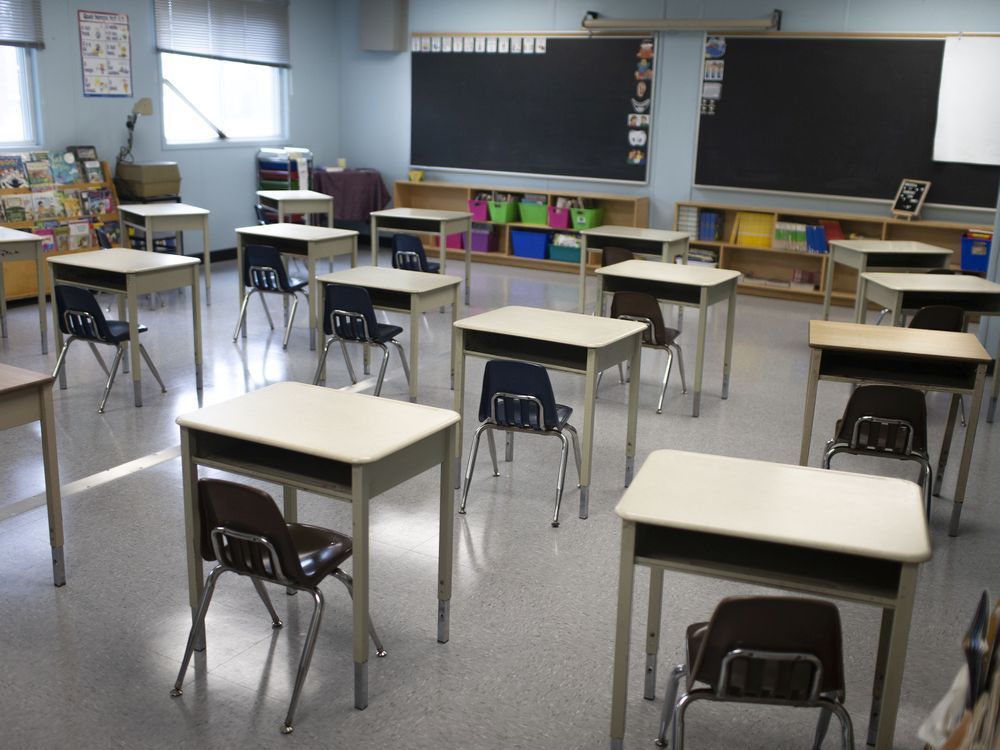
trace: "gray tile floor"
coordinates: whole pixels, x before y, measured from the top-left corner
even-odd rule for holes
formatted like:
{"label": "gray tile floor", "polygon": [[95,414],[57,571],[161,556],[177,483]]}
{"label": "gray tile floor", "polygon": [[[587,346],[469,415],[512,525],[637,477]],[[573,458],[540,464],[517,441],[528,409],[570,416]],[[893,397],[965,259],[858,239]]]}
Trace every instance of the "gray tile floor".
{"label": "gray tile floor", "polygon": [[[194,661],[183,698],[169,698],[189,622],[185,584],[179,459],[168,451],[179,443],[175,415],[196,408],[188,301],[168,293],[161,309],[140,311],[151,331],[143,337],[170,390],[162,395],[144,373],[144,407],[133,408],[128,380],[117,383],[104,416],[95,414],[104,380],[90,353],[78,344],[69,355],[69,390],[55,392],[61,480],[77,491],[64,497],[68,586],[51,586],[44,507],[37,507],[43,488],[35,427],[0,432],[0,564],[0,649],[5,678],[0,697],[4,747],[319,747],[360,748],[601,748],[607,746],[619,527],[613,508],[622,492],[626,389],[607,377],[598,403],[595,463],[589,520],[576,519],[576,492],[566,492],[561,529],[549,527],[558,442],[519,438],[515,459],[492,478],[483,454],[465,515],[456,519],[456,563],[451,642],[435,643],[436,475],[429,471],[373,503],[372,610],[390,655],[371,664],[369,709],[353,710],[349,600],[337,582],[326,584],[328,609],[292,736],[278,734],[311,606],[303,597],[274,596],[287,626],[276,633],[248,583],[224,578],[209,618],[209,654]],[[637,465],[655,448],[670,447],[794,463],[797,458],[807,363],[806,326],[820,306],[740,297],[731,398],[719,400],[724,315],[711,312],[702,417],[690,417],[690,401],[673,378],[663,416],[654,414],[662,355],[644,353]],[[931,519],[934,559],[922,568],[897,729],[896,748],[917,748],[916,726],[949,683],[961,660],[959,640],[979,591],[998,582],[997,453],[1000,428],[982,422],[959,539],[945,535],[954,469]],[[309,381],[315,365],[301,310],[287,353],[255,304],[250,310],[248,341],[235,345],[230,340],[237,313],[235,263],[214,263],[213,306],[204,309],[205,403],[210,404],[282,379]],[[689,716],[689,748],[783,748],[809,746],[813,716],[810,712],[700,705]],[[510,303],[574,310],[576,276],[474,265],[471,313]],[[668,574],[661,653],[662,678],[680,656],[685,624],[706,617],[720,597],[753,589],[708,579]],[[843,605],[849,703],[860,742],[865,730],[879,614],[871,608]],[[423,320],[420,401],[450,408],[447,315],[431,313]],[[11,309],[10,338],[0,341],[0,361],[44,372],[54,365],[55,355],[38,353],[36,308],[26,305]],[[651,747],[661,704],[641,700],[641,615],[636,611],[626,746]],[[846,385],[822,385],[813,444],[814,461],[848,395]],[[306,494],[300,518],[349,531],[348,506]],[[580,408],[583,379],[555,372],[553,381],[558,400]],[[469,361],[466,419],[474,419],[483,361]],[[844,457],[840,466],[907,476],[908,467]],[[405,399],[407,389],[397,362],[391,361],[384,396]],[[693,370],[696,313],[688,311],[681,341]],[[946,400],[931,394],[932,441],[940,437]],[[349,383],[340,357],[332,351],[327,383],[334,388]],[[164,451],[137,470],[117,467]],[[637,601],[644,597],[646,575],[638,572]]]}

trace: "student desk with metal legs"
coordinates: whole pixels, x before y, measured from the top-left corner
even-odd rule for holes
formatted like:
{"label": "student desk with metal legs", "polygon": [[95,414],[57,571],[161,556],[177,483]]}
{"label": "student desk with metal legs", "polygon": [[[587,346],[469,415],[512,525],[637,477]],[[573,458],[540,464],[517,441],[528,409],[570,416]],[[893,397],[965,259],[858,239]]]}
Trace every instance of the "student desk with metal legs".
{"label": "student desk with metal legs", "polygon": [[944,392],[953,394],[935,479],[934,493],[939,494],[948,457],[961,394],[972,395],[948,533],[956,537],[967,484],[983,392],[986,368],[992,359],[975,336],[970,334],[811,320],[809,328],[810,365],[807,378],[803,428],[799,463],[805,467],[808,463],[819,380],[853,383],[882,383]]}
{"label": "student desk with metal legs", "polygon": [[[182,203],[153,203],[149,204],[129,204],[119,205],[119,216],[124,234],[129,226],[136,228],[145,233],[146,251],[153,252],[154,232],[181,232],[185,230],[200,230],[203,238],[203,254],[206,300],[207,305],[211,305],[211,264],[208,223],[209,210]],[[177,253],[184,256],[183,235],[178,234]]]}
{"label": "student desk with metal legs", "polygon": [[726,338],[723,368],[722,399],[727,399],[729,392],[737,291],[737,284],[741,274],[737,271],[639,260],[631,260],[597,269],[598,289],[598,303],[594,314],[603,314],[603,294],[607,292],[630,291],[648,293],[659,300],[685,306],[698,307],[699,313],[692,416],[699,417],[708,309],[713,305],[722,302],[728,302]]}
{"label": "student desk with metal legs", "polygon": [[464,233],[465,293],[465,305],[470,304],[471,252],[471,232],[472,214],[468,212],[404,207],[371,212],[371,242],[372,264],[377,266],[378,239],[380,231],[407,234],[436,234],[439,246],[440,273],[446,273],[446,243],[448,234]]}
{"label": "student desk with metal legs", "polygon": [[0,431],[38,421],[41,433],[41,452],[43,464],[54,585],[58,587],[65,585],[65,571],[63,526],[61,504],[61,497],[52,396],[52,376],[6,365],[0,363]]}
{"label": "student desk with metal legs", "polygon": [[[976,276],[966,275],[888,273],[864,273],[865,302],[872,301],[892,311],[892,326],[900,326],[904,310],[914,310],[931,305],[950,305],[960,307],[967,315],[992,316],[1000,315],[1000,284]],[[1000,387],[1000,377],[994,376],[987,418],[988,422],[993,423]]]}
{"label": "student desk with metal legs", "polygon": [[[452,447],[460,416],[452,411],[292,382],[280,382],[176,418],[180,428],[189,601],[194,619],[204,584],[200,546],[201,533],[196,501],[199,466],[224,471],[282,485],[285,521],[297,522],[297,490],[302,490],[352,503],[353,643],[355,707],[361,710],[368,705],[369,607],[369,504],[374,497],[440,464],[440,492],[437,641],[448,642],[453,560],[454,493],[452,487]],[[197,635],[199,651],[205,648],[205,631]]]}
{"label": "student desk with metal legs", "polygon": [[[203,385],[202,351],[198,275],[199,259],[194,257],[156,253],[120,248],[102,250],[48,257],[53,287],[57,284],[65,284],[112,293],[118,296],[118,315],[125,318],[126,305],[130,336],[129,361],[134,391],[134,406],[142,406],[140,365],[138,341],[138,296],[144,294],[149,294],[185,286],[192,287],[191,299],[196,387],[201,392]],[[63,334],[59,324],[57,305],[53,302],[52,311],[57,351],[61,351],[63,344]],[[66,389],[65,367],[60,374],[60,389]]]}
{"label": "student desk with metal legs", "polygon": [[[647,329],[643,323],[537,308],[510,306],[458,320],[454,325],[453,349],[455,380],[455,412],[463,413],[465,377],[465,360],[467,356],[528,361],[553,369],[582,374],[586,376],[583,408],[584,424],[580,434],[582,445],[582,465],[580,469],[580,518],[588,517],[597,376],[605,369],[628,359],[632,373],[639,373],[642,334]],[[635,457],[639,377],[633,377],[629,386],[626,446],[625,487],[631,482]],[[456,430],[455,457],[455,487],[459,487],[459,471],[462,452],[462,424]]]}
{"label": "student desk with metal legs", "polygon": [[[578,312],[585,313],[586,281],[586,269],[588,257],[588,248],[602,248],[608,246],[620,247],[639,254],[659,256],[664,263],[673,263],[678,258],[686,265],[688,257],[690,235],[684,232],[627,226],[605,225],[581,231],[581,246],[579,276],[579,297]],[[601,298],[599,293],[596,304],[600,306]]]}
{"label": "student desk with metal legs", "polygon": [[42,353],[47,355],[47,327],[45,305],[45,276],[42,252],[42,236],[0,226],[0,332],[3,338],[8,338],[6,290],[4,284],[3,264],[8,261],[25,260],[32,260],[36,267],[37,297]]}
{"label": "student desk with metal legs", "polygon": [[[616,508],[622,527],[610,738],[610,750],[621,750],[624,738],[635,564],[651,568],[646,637],[646,672],[644,697],[653,700],[665,570],[772,587],[879,607],[882,613],[867,741],[879,750],[891,750],[919,564],[932,557],[919,486],[906,480],[670,450],[653,451]],[[704,602],[706,614],[716,602]]]}
{"label": "student desk with metal legs", "polygon": [[278,218],[278,223],[285,223],[285,217],[297,214],[307,215],[320,214],[326,216],[326,226],[332,228],[334,224],[334,215],[333,198],[327,194],[309,190],[260,190],[256,192],[259,205],[277,212]]}
{"label": "student desk with metal legs", "polygon": [[831,303],[835,265],[840,264],[857,270],[858,274],[855,302],[854,322],[862,322],[865,308],[864,303],[865,292],[863,275],[868,271],[896,271],[923,272],[931,269],[947,267],[953,252],[949,250],[920,242],[860,239],[862,240],[830,240],[829,245],[829,254],[825,276],[823,311],[823,320],[828,320]]}
{"label": "student desk with metal legs", "polygon": [[[242,306],[246,292],[242,270],[244,249],[247,244],[264,244],[273,246],[283,254],[305,257],[308,270],[309,340],[310,350],[316,350],[316,329],[315,322],[323,307],[317,305],[318,293],[316,279],[316,262],[322,258],[332,258],[343,255],[350,255],[351,268],[357,265],[358,231],[287,223],[273,224],[248,226],[235,229],[237,234],[238,302]],[[247,325],[242,327],[242,337],[247,338]]]}
{"label": "student desk with metal legs", "polygon": [[408,333],[410,340],[409,363],[410,367],[409,388],[410,402],[416,402],[418,392],[418,378],[419,336],[421,325],[421,315],[445,305],[452,305],[452,324],[457,320],[459,277],[375,266],[371,267],[359,267],[323,275],[317,278],[319,293],[316,304],[317,311],[316,328],[322,332],[323,328],[322,316],[325,309],[325,285],[329,283],[346,284],[365,288],[369,292],[374,308],[399,312],[409,312],[410,318]]}

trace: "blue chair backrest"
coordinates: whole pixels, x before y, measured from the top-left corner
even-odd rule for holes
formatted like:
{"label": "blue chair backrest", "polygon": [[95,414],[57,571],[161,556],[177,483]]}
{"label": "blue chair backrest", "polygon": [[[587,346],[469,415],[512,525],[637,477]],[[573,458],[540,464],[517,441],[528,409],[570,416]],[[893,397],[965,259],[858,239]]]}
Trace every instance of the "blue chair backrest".
{"label": "blue chair backrest", "polygon": [[335,310],[347,312],[360,313],[364,317],[370,337],[375,335],[377,323],[373,306],[368,291],[361,287],[333,283],[325,285],[325,297],[323,321],[325,335],[335,335],[342,339],[360,341],[365,341],[365,333],[359,319],[333,315]]}
{"label": "blue chair backrest", "polygon": [[96,341],[108,341],[111,336],[103,313],[93,294],[79,287],[56,284],[54,290],[60,329],[64,334],[75,336],[82,339]]}
{"label": "blue chair backrest", "polygon": [[489,360],[485,367],[479,413],[479,421],[490,420],[492,404],[497,393],[506,393],[536,397],[542,405],[543,415],[540,421],[536,406],[532,402],[502,397],[497,398],[496,423],[502,426],[527,427],[540,430],[549,429],[557,424],[556,404],[547,370],[539,365],[517,361]]}
{"label": "blue chair backrest", "polygon": [[[244,285],[264,291],[287,291],[289,286],[286,271],[279,252],[275,247],[267,245],[247,245],[244,249],[244,266],[243,271]],[[270,269],[273,273],[257,271],[251,269]]]}
{"label": "blue chair backrest", "polygon": [[[427,267],[426,256],[420,238],[414,235],[394,234],[392,242],[393,253],[392,256],[392,266],[395,268],[403,268],[409,270],[422,271],[426,271]],[[419,258],[419,267],[414,267],[404,261],[401,265],[397,256],[401,252],[416,253]]]}

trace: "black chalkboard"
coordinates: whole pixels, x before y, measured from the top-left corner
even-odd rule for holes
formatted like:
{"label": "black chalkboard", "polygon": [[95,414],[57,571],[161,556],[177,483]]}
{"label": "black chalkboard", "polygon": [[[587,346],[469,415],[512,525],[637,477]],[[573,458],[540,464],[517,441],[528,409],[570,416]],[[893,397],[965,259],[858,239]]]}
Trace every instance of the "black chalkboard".
{"label": "black chalkboard", "polygon": [[[773,39],[727,36],[721,97],[715,104],[715,114],[700,114],[695,184],[760,189],[893,200],[903,177],[931,181],[930,203],[993,208],[997,203],[1000,168],[931,161],[944,42],[939,40],[837,39]],[[975,102],[970,102],[970,115],[974,115]]]}
{"label": "black chalkboard", "polygon": [[[640,88],[636,67],[652,65],[652,58],[639,58],[641,38],[549,38],[544,54],[423,52],[412,53],[411,164],[418,167],[452,168],[645,182],[647,173],[645,161],[651,128],[629,128],[629,115],[650,113],[652,79]],[[643,164],[629,163],[630,153],[635,160],[641,152]],[[641,130],[643,134],[630,136],[630,130]]]}

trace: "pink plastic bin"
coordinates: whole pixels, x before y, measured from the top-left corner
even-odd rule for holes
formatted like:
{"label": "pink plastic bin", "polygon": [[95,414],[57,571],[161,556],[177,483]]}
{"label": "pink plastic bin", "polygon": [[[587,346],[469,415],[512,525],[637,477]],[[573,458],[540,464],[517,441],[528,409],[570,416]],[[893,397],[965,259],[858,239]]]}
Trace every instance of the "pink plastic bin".
{"label": "pink plastic bin", "polygon": [[471,199],[467,201],[469,210],[472,214],[472,221],[484,222],[489,221],[488,205],[488,201],[482,200],[473,200]]}
{"label": "pink plastic bin", "polygon": [[570,225],[570,208],[561,208],[553,206],[548,206],[548,224],[550,228],[568,229]]}
{"label": "pink plastic bin", "polygon": [[464,233],[457,233],[446,236],[446,247],[452,249],[464,249]]}

